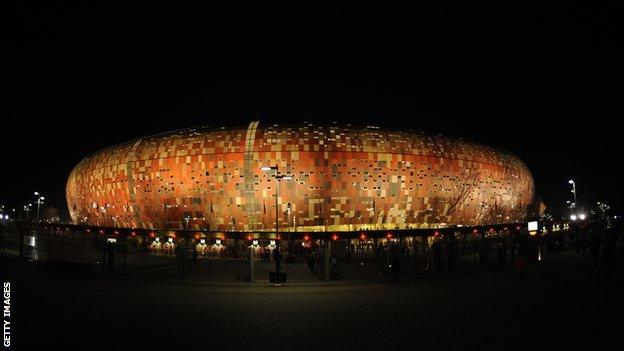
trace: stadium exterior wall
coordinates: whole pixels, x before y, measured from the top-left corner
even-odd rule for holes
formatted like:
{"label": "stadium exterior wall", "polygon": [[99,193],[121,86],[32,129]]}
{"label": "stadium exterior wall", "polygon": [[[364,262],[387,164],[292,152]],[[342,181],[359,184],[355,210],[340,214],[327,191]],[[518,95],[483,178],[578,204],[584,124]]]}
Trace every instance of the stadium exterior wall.
{"label": "stadium exterior wall", "polygon": [[275,230],[275,172],[261,170],[262,166],[278,166],[280,174],[292,176],[292,180],[279,180],[278,213],[281,231],[331,231],[372,229],[439,228],[455,225],[473,226],[516,222],[524,220],[526,208],[533,200],[534,184],[530,171],[518,157],[506,151],[476,143],[407,131],[387,130],[372,126],[362,127],[333,123],[303,123],[295,125],[262,125],[254,120],[247,127],[233,128],[197,127],[141,138],[96,152],[82,160],[72,171],[67,182],[66,195],[71,218],[77,224],[150,229]]}

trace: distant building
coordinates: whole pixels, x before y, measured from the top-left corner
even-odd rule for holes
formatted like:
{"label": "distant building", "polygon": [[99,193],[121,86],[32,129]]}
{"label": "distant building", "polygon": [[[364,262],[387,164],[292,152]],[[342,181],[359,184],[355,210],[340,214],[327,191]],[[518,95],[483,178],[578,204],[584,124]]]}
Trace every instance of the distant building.
{"label": "distant building", "polygon": [[509,152],[472,142],[411,132],[333,123],[304,123],[293,125],[251,123],[247,126],[238,128],[197,127],[140,138],[102,150],[85,158],[71,171],[66,190],[69,211],[73,222],[97,225],[157,229],[272,230],[275,226],[275,199],[276,183],[273,171],[262,171],[263,166],[278,166],[280,174],[292,176],[292,180],[282,179],[279,184],[278,213],[281,228],[285,230],[328,231],[343,230],[446,227],[452,225],[480,225],[520,221],[525,218],[527,206],[533,202],[534,183],[530,171],[520,159]]}

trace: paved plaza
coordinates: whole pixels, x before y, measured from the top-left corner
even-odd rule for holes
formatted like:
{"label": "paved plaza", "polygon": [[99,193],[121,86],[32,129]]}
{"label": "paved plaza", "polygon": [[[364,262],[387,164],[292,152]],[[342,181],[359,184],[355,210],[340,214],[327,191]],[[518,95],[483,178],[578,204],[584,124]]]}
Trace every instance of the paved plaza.
{"label": "paved plaza", "polygon": [[[394,282],[388,277],[364,277],[360,279],[339,279],[327,282],[310,279],[291,282],[280,288],[272,288],[265,282],[209,281],[198,279],[175,280],[140,274],[103,274],[68,266],[52,267],[4,258],[0,264],[2,278],[13,281],[13,312],[17,319],[14,339],[20,350],[46,345],[69,349],[104,347],[111,349],[256,349],[327,350],[360,349],[533,349],[550,345],[588,348],[608,345],[618,340],[624,304],[622,300],[622,271],[598,278],[587,276],[587,253],[563,252],[529,265],[525,279],[521,281],[512,266],[482,265],[477,271],[462,268],[452,273],[446,270],[407,275],[402,282]],[[617,262],[622,267],[622,249]]]}

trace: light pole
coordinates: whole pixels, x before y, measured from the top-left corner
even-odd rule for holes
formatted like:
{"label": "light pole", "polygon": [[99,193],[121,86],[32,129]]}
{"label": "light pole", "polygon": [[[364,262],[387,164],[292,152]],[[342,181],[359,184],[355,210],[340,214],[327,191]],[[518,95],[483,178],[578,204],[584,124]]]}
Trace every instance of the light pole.
{"label": "light pole", "polygon": [[32,204],[30,203],[28,204],[23,206],[23,209],[26,213],[26,220],[28,223],[29,219],[29,214],[31,210]]}
{"label": "light pole", "polygon": [[573,221],[576,220],[577,216],[575,212],[577,201],[577,193],[576,184],[574,180],[570,179],[568,182],[572,187],[571,192],[573,195],[573,201],[570,205],[571,211],[573,212],[570,217]]}
{"label": "light pole", "polygon": [[39,219],[40,205],[44,203],[41,201],[46,199],[44,198],[46,197],[40,196],[39,192],[35,191],[34,194],[37,198],[37,212],[36,221],[39,222]]}
{"label": "light pole", "polygon": [[282,179],[289,180],[293,177],[286,175],[279,175],[279,167],[277,164],[274,166],[264,166],[260,169],[264,171],[269,171],[273,170],[275,172],[276,186],[275,196],[276,200],[275,204],[276,206],[276,243],[275,254],[276,274],[275,281],[273,286],[281,286],[280,279],[280,264],[281,258],[280,249],[279,226],[279,212],[278,208],[279,186],[279,181]]}
{"label": "light pole", "polygon": [[189,225],[190,217],[189,215],[185,215],[184,219],[185,221],[185,230],[189,230]]}
{"label": "light pole", "polygon": [[[291,254],[292,248],[292,242],[290,230],[288,232],[288,259],[287,263],[290,263],[292,258],[292,252]],[[287,215],[286,221],[287,225],[290,221],[291,209],[291,205],[289,201],[287,204]]]}
{"label": "light pole", "polygon": [[610,206],[604,203],[598,202],[597,203],[599,211],[600,209],[601,214],[601,218],[604,220],[606,217],[606,213],[610,208]]}
{"label": "light pole", "polygon": [[573,194],[574,202],[576,205],[577,201],[577,193],[576,184],[574,180],[571,179],[567,182],[572,185],[572,189],[571,191]]}

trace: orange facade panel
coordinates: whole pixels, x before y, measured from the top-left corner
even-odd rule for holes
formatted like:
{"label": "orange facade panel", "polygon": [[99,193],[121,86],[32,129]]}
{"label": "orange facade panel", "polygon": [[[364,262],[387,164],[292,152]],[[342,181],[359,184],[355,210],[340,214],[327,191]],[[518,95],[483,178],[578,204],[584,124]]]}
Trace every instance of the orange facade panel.
{"label": "orange facade panel", "polygon": [[290,175],[292,180],[280,180],[277,213],[282,230],[344,230],[441,227],[451,225],[483,225],[524,220],[526,205],[532,202],[534,183],[530,172],[523,162],[511,153],[481,144],[405,131],[396,131],[336,124],[265,125],[253,122],[246,128],[194,128],[142,138],[105,149],[87,157],[74,168],[68,180],[66,194],[71,216],[75,222],[96,225],[161,229],[274,230],[276,217],[275,198],[276,184],[273,171],[261,171],[262,166],[278,166],[281,174]]}

